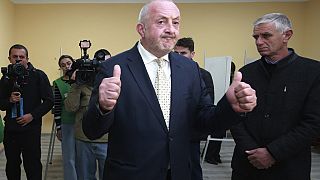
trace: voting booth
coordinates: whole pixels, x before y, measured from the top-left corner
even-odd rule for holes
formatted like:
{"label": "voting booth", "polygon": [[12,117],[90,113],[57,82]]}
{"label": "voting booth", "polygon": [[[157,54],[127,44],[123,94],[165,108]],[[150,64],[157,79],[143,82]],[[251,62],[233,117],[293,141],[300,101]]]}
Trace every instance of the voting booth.
{"label": "voting booth", "polygon": [[214,85],[214,92],[215,100],[214,104],[216,105],[219,101],[224,95],[230,84],[231,64],[232,59],[231,56],[224,56],[220,57],[213,57],[205,58],[204,63],[204,68],[211,73],[213,79]]}

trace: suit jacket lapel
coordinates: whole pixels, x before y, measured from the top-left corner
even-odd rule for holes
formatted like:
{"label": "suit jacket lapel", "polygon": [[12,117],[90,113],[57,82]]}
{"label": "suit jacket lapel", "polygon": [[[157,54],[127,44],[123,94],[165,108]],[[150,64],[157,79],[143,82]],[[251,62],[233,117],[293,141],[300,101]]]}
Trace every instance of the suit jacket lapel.
{"label": "suit jacket lapel", "polygon": [[181,92],[180,88],[181,84],[180,83],[184,81],[185,75],[184,69],[181,67],[183,67],[180,62],[176,55],[174,53],[170,53],[169,55],[171,72],[171,98],[170,117],[170,129],[173,129],[175,125],[174,124],[177,119],[174,119],[173,113],[174,115],[176,111],[175,109],[180,107],[181,105],[179,101],[180,99],[181,101]]}
{"label": "suit jacket lapel", "polygon": [[130,51],[131,53],[128,57],[128,67],[140,89],[142,93],[147,100],[147,101],[150,105],[150,107],[155,114],[159,122],[165,131],[166,132],[168,132],[162,112],[154,89],[151,81],[147,72],[141,56],[138,51],[137,46],[136,46]]}

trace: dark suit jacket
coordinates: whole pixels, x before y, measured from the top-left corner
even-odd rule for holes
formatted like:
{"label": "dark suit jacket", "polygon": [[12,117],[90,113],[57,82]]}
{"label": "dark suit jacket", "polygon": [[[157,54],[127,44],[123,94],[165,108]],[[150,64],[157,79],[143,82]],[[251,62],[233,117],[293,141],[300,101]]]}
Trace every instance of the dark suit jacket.
{"label": "dark suit jacket", "polygon": [[[214,86],[212,77],[210,73],[206,70],[202,68],[200,68],[200,71],[201,77],[204,82],[206,92],[210,97],[212,101],[213,104],[214,102]],[[199,141],[208,139],[207,138],[208,134],[207,132],[200,131],[196,129],[195,129],[193,133],[192,132],[191,141],[194,142],[199,143]],[[225,130],[221,130],[222,134],[224,134]],[[220,131],[219,133],[221,134]]]}
{"label": "dark suit jacket", "polygon": [[[153,87],[141,57],[136,46],[125,52],[113,57],[101,65],[101,71],[98,73],[88,110],[83,122],[83,129],[85,133],[89,138],[94,139],[99,137],[108,132],[109,136],[108,153],[105,168],[104,179],[111,180],[164,180],[166,176],[169,163],[173,180],[190,180],[190,140],[191,126],[197,126],[200,130],[206,127],[215,128],[224,128],[234,123],[237,116],[232,110],[226,99],[223,99],[215,109],[210,98],[206,94],[197,63],[174,53],[169,54],[172,81],[171,94],[170,131],[167,128]],[[102,116],[97,106],[98,100],[98,86],[103,78],[112,76],[114,64],[119,64],[121,68],[121,92],[114,110]],[[224,118],[224,121],[218,121],[223,114],[233,116],[230,118]]]}
{"label": "dark suit jacket", "polygon": [[204,81],[204,83],[206,87],[207,92],[210,96],[212,100],[213,103],[215,98],[214,93],[214,86],[212,77],[210,73],[211,72],[209,72],[206,70],[202,68],[200,68],[200,70],[201,76]]}
{"label": "dark suit jacket", "polygon": [[[201,75],[206,87],[207,92],[210,96],[212,100],[213,103],[215,99],[214,92],[214,85],[212,77],[210,73],[206,70],[202,68],[200,68]],[[222,129],[217,129],[213,132],[210,132],[211,136],[213,137],[220,138],[224,137],[226,133],[226,129],[224,129],[220,128]],[[200,140],[206,140],[208,134],[203,134],[203,133],[199,136],[200,138]],[[231,84],[232,80],[232,78],[230,82]]]}

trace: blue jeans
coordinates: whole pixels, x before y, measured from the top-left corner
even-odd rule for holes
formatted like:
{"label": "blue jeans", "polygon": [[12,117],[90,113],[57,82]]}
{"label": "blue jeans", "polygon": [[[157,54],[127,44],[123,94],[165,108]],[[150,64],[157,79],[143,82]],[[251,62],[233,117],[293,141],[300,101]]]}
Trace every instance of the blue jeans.
{"label": "blue jeans", "polygon": [[97,180],[96,176],[97,168],[97,163],[98,165],[98,169],[99,179],[102,180],[103,176],[104,168],[105,161],[107,156],[107,151],[108,143],[95,143],[87,142],[79,140],[76,140],[77,158],[77,160],[78,180]]}
{"label": "blue jeans", "polygon": [[76,157],[76,144],[74,134],[74,124],[65,124],[63,123],[61,124],[62,140],[61,144],[62,148],[63,165],[64,173],[64,179],[67,180],[77,180],[76,161],[75,163]]}

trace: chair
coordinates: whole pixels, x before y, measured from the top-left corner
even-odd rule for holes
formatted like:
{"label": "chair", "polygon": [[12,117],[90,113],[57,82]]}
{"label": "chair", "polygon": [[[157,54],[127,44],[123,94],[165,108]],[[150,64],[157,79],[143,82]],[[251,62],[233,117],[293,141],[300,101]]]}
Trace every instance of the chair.
{"label": "chair", "polygon": [[207,138],[204,148],[203,154],[201,162],[201,166],[203,165],[206,155],[208,147],[209,141],[221,141],[230,142],[234,142],[234,139],[230,138],[228,138],[228,134],[226,131],[226,136],[223,138],[214,138],[210,136],[212,135],[208,135]]}

